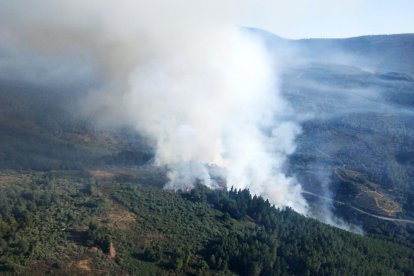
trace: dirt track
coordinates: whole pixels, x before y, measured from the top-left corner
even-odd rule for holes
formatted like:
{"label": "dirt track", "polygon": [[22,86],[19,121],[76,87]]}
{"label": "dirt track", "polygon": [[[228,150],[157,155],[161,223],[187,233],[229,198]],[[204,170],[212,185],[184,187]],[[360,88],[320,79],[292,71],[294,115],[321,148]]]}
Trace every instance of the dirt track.
{"label": "dirt track", "polygon": [[302,191],[302,194],[310,195],[328,201],[332,202],[337,204],[346,206],[361,213],[378,219],[383,220],[401,223],[405,223],[414,224],[414,220],[400,219],[392,218],[388,217],[380,216],[367,212],[349,204],[344,202],[339,201],[320,195],[310,192],[306,191]]}

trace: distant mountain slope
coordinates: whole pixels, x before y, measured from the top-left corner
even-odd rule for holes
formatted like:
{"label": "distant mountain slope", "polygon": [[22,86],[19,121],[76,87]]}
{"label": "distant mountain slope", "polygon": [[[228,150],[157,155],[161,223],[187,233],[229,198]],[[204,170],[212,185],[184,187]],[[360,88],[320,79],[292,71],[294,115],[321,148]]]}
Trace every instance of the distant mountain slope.
{"label": "distant mountain slope", "polygon": [[[330,197],[373,214],[414,219],[414,151],[414,38],[414,34],[367,36],[343,39],[315,39],[287,40],[260,30],[251,30],[255,34],[262,38],[278,62],[282,92],[296,113],[303,118],[301,122],[303,131],[297,140],[297,151],[291,156],[289,169],[290,173],[297,176],[305,189],[326,197]],[[322,221],[329,217],[326,212],[331,212],[363,226],[366,231],[373,233],[390,233],[413,240],[413,227],[405,225],[390,225],[384,222],[379,222],[354,212],[352,209],[309,197],[316,207],[324,209],[320,214]]]}
{"label": "distant mountain slope", "polygon": [[256,29],[248,29],[264,38],[266,42],[271,49],[279,49],[284,53],[288,47],[302,58],[312,61],[352,65],[368,68],[374,70],[385,72],[395,71],[414,75],[414,34],[377,35],[356,37],[340,39],[305,39],[293,40],[285,39],[262,30]]}
{"label": "distant mountain slope", "polygon": [[359,66],[371,68],[381,71],[390,71],[403,72],[413,74],[414,72],[414,42],[414,34],[400,34],[396,35],[387,35],[365,36],[343,39],[308,39],[295,41],[293,43],[305,49],[307,55],[325,58],[327,62],[331,56],[343,53],[355,56],[355,61]]}
{"label": "distant mountain slope", "polygon": [[[306,114],[310,117],[302,122],[303,131],[297,140],[298,146],[290,161],[292,174],[297,175],[304,187],[322,194],[327,193],[342,200],[353,202],[367,211],[376,210],[377,214],[382,214],[383,210],[378,204],[376,208],[361,202],[375,199],[363,197],[359,193],[374,195],[374,191],[402,206],[402,211],[393,215],[414,217],[413,201],[414,197],[414,165],[413,161],[414,135],[414,82],[408,79],[384,78],[384,74],[376,74],[343,65],[310,64],[306,66],[292,68],[286,71],[282,79],[282,90],[292,106],[299,114]],[[339,177],[337,172],[346,172],[346,179]],[[345,185],[358,189],[352,193]],[[352,180],[351,174],[360,176]]]}
{"label": "distant mountain slope", "polygon": [[0,169],[25,169],[42,170],[65,169],[77,169],[91,166],[120,164],[125,165],[135,165],[145,163],[151,156],[148,149],[142,147],[142,143],[137,134],[128,130],[118,129],[117,130],[100,128],[94,125],[94,121],[78,115],[78,101],[82,98],[81,91],[72,91],[66,87],[59,89],[53,89],[24,82],[0,80]]}

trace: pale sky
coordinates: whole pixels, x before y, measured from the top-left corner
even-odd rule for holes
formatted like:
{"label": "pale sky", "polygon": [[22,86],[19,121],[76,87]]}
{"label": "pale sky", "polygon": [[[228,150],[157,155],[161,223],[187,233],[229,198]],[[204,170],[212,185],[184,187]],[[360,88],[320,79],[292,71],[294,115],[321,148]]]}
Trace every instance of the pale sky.
{"label": "pale sky", "polygon": [[[68,0],[57,1],[51,0],[0,0],[0,35],[4,22],[11,22],[15,25],[30,27],[34,17],[36,21],[55,22],[69,22],[73,25],[89,24],[95,20],[93,16],[84,16],[95,10],[104,17],[109,17],[111,22],[135,20],[144,24],[173,24],[193,22],[197,23],[204,22],[208,25],[214,22],[229,22],[236,25],[260,28],[286,38],[339,38],[363,35],[381,34],[414,33],[414,0],[150,0],[86,0],[82,1]],[[118,16],[124,12],[127,16]]]}
{"label": "pale sky", "polygon": [[252,2],[244,12],[243,21],[244,25],[261,28],[272,32],[286,38],[337,38],[376,34],[414,33],[414,0],[257,0]]}

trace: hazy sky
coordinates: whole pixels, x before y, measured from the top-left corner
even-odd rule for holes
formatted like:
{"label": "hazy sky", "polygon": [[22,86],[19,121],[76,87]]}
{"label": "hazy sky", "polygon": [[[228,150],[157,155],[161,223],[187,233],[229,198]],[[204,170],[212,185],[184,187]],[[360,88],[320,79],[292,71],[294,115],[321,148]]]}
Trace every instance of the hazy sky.
{"label": "hazy sky", "polygon": [[408,0],[301,0],[261,0],[252,2],[244,12],[244,20],[243,24],[265,29],[284,37],[288,38],[333,37],[337,38],[373,34],[410,33],[414,33],[414,0]]}
{"label": "hazy sky", "polygon": [[[200,21],[214,21],[229,17],[231,22],[244,26],[249,26],[264,29],[286,38],[335,38],[374,34],[414,33],[414,0],[223,0],[219,1],[209,0],[155,0],[149,2],[136,0],[141,5],[159,7],[152,10],[155,18],[173,17],[174,24],[184,17],[194,16]],[[0,22],[2,17],[14,17],[14,21],[26,21],[28,15],[41,14],[52,7],[56,8],[63,3],[72,3],[68,0],[60,2],[35,0],[0,0]],[[101,10],[107,9],[108,3],[118,6],[127,6],[135,2],[126,0],[119,1],[108,0],[97,6]],[[72,4],[73,11],[80,10],[87,10],[100,1],[94,0],[88,0],[79,6]],[[46,19],[52,19],[57,15],[52,12],[46,12]],[[22,18],[16,18],[17,13]],[[32,4],[32,8],[27,7]],[[135,9],[131,9],[133,14]],[[0,24],[0,34],[2,28]],[[117,12],[116,8],[113,13]]]}

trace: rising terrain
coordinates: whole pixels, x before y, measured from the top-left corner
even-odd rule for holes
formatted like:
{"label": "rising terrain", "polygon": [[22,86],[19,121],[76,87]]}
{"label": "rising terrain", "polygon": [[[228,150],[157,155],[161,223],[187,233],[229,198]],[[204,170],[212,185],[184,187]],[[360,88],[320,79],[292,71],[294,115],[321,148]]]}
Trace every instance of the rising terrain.
{"label": "rising terrain", "polygon": [[307,115],[299,119],[303,133],[297,138],[297,150],[290,158],[285,170],[301,182],[315,218],[323,221],[329,214],[362,229],[365,235],[351,233],[298,214],[290,209],[278,210],[267,201],[251,194],[248,190],[210,190],[200,185],[196,189],[173,192],[162,189],[167,180],[165,167],[154,167],[151,143],[129,128],[108,128],[95,123],[95,119],[79,115],[75,110],[85,91],[77,87],[56,90],[46,86],[4,77],[0,79],[0,272],[5,273],[32,274],[124,274],[173,275],[187,273],[193,275],[307,275],[311,274],[392,275],[414,275],[414,225],[405,221],[414,220],[414,124],[413,35],[363,37],[341,40],[309,40],[291,41],[260,33],[271,50],[289,46],[281,80],[282,91],[297,114]]}

